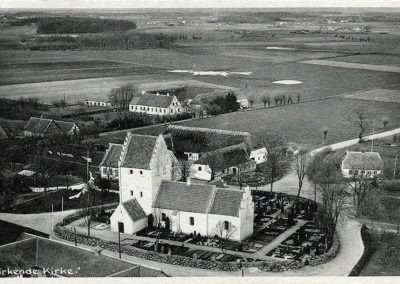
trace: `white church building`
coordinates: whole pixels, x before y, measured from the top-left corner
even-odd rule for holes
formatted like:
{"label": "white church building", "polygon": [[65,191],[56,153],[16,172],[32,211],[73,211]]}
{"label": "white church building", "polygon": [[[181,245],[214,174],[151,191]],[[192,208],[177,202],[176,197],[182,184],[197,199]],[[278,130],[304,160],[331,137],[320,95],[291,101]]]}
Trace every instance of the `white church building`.
{"label": "white church building", "polygon": [[170,224],[170,229],[175,232],[193,233],[212,236],[216,235],[216,225],[223,222],[225,230],[234,231],[232,239],[241,241],[253,233],[254,206],[249,189],[243,190],[222,189],[209,184],[192,184],[188,182],[173,181],[180,177],[176,172],[178,162],[173,154],[168,148],[162,135],[158,136],[140,135],[128,133],[124,143],[118,163],[119,169],[120,203],[111,217],[111,230],[116,232],[120,231],[127,234],[133,234],[145,228],[148,224],[149,215],[153,215],[151,219],[165,221],[168,217]]}

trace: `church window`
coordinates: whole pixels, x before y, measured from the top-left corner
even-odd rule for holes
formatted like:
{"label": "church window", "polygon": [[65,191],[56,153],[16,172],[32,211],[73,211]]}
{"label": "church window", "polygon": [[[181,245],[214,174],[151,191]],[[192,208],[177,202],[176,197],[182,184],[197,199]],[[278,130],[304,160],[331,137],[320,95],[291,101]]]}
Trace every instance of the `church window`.
{"label": "church window", "polygon": [[131,189],[130,194],[132,197],[133,195],[133,191]]}
{"label": "church window", "polygon": [[224,221],[224,226],[225,230],[229,230],[229,222],[228,221]]}
{"label": "church window", "polygon": [[131,168],[130,173],[131,174],[133,174],[133,170]]}
{"label": "church window", "polygon": [[191,224],[189,225],[194,226],[194,217],[190,217],[190,221],[189,219],[190,223]]}

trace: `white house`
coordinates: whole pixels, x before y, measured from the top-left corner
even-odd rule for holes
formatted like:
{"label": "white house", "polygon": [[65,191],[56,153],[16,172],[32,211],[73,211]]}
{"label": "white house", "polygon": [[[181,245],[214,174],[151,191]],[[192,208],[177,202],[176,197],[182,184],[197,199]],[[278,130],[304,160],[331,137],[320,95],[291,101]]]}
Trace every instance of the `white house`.
{"label": "white house", "polygon": [[131,101],[129,105],[129,111],[139,113],[143,113],[151,115],[158,115],[162,116],[171,115],[176,115],[184,112],[181,104],[176,96],[155,94],[149,94],[145,93],[138,97],[134,97]]}
{"label": "white house", "polygon": [[254,160],[257,163],[255,164],[259,164],[267,161],[267,149],[264,147],[261,148],[252,150],[250,153],[250,159]]}
{"label": "white house", "polygon": [[172,231],[178,232],[198,234],[205,236],[218,236],[218,224],[223,224],[222,229],[232,233],[231,239],[239,241],[249,237],[253,232],[254,206],[249,188],[244,191],[237,190],[216,188],[214,185],[204,184],[192,184],[188,178],[188,182],[178,182],[162,181],[159,191],[154,202],[154,215],[156,219],[164,221],[168,218],[170,222],[170,227]]}
{"label": "white house", "polygon": [[241,94],[237,94],[237,102],[240,106],[240,108],[249,108],[250,105],[249,102],[248,98]]}
{"label": "white house", "polygon": [[383,161],[379,153],[375,152],[361,152],[347,151],[346,155],[342,161],[341,168],[342,173],[345,178],[359,177],[363,176],[364,177],[378,177],[382,175],[383,169]]}
{"label": "white house", "polygon": [[209,152],[201,156],[202,157],[193,163],[190,168],[190,177],[201,180],[205,180],[210,181],[212,178],[212,171],[214,171],[214,177],[219,176],[227,174],[231,174],[236,175],[242,172],[247,172],[256,170],[256,162],[250,158],[247,152],[245,143],[241,143],[241,144],[229,146],[227,147],[215,150],[216,151]]}
{"label": "white house", "polygon": [[115,232],[119,232],[129,234],[133,234],[147,227],[148,223],[148,218],[136,199],[130,199],[121,203],[120,203],[112,215],[110,219],[111,226],[111,230]]}
{"label": "white house", "polygon": [[109,143],[109,148],[107,149],[102,161],[101,162],[99,166],[100,170],[101,177],[104,178],[117,180],[119,177],[119,169],[118,164],[120,156],[122,151],[123,145],[119,144]]}
{"label": "white house", "polygon": [[111,107],[112,105],[112,103],[108,101],[103,101],[89,100],[85,100],[84,103],[87,106],[94,107],[98,107],[102,106],[103,107]]}

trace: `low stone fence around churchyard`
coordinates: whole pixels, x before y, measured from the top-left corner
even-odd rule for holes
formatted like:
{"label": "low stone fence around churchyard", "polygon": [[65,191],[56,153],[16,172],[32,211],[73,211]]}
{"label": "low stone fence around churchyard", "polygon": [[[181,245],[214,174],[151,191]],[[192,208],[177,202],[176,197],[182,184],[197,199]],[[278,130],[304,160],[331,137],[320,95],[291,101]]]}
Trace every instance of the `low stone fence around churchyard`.
{"label": "low stone fence around churchyard", "polygon": [[[223,262],[202,260],[178,255],[162,254],[134,247],[127,247],[121,246],[121,253],[132,256],[152,261],[194,268],[213,270],[230,271],[236,271],[242,268],[248,268],[253,267],[265,271],[278,272],[292,270],[296,270],[308,264],[304,261],[284,260],[275,260],[247,262]],[[57,223],[54,229],[54,233],[61,238],[73,242],[75,241],[80,244],[93,247],[97,247],[118,253],[118,243],[104,240],[94,237],[90,237],[79,233],[75,233],[65,227],[68,224],[83,217],[87,211],[79,211],[64,218],[62,222]],[[328,252],[320,256],[311,256],[307,261],[309,266],[316,266],[327,262],[336,256],[340,246],[336,234],[333,244]],[[116,207],[117,204],[108,204],[110,205],[99,206],[95,207],[99,210],[103,209],[108,210]]]}

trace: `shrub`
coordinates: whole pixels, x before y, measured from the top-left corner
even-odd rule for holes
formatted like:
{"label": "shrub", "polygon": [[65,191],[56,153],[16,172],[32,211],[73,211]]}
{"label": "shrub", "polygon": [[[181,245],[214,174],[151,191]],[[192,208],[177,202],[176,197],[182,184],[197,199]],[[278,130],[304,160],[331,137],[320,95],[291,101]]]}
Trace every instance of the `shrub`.
{"label": "shrub", "polygon": [[383,189],[387,191],[400,191],[400,180],[395,180],[389,181],[391,180],[386,180],[381,183],[382,190]]}

